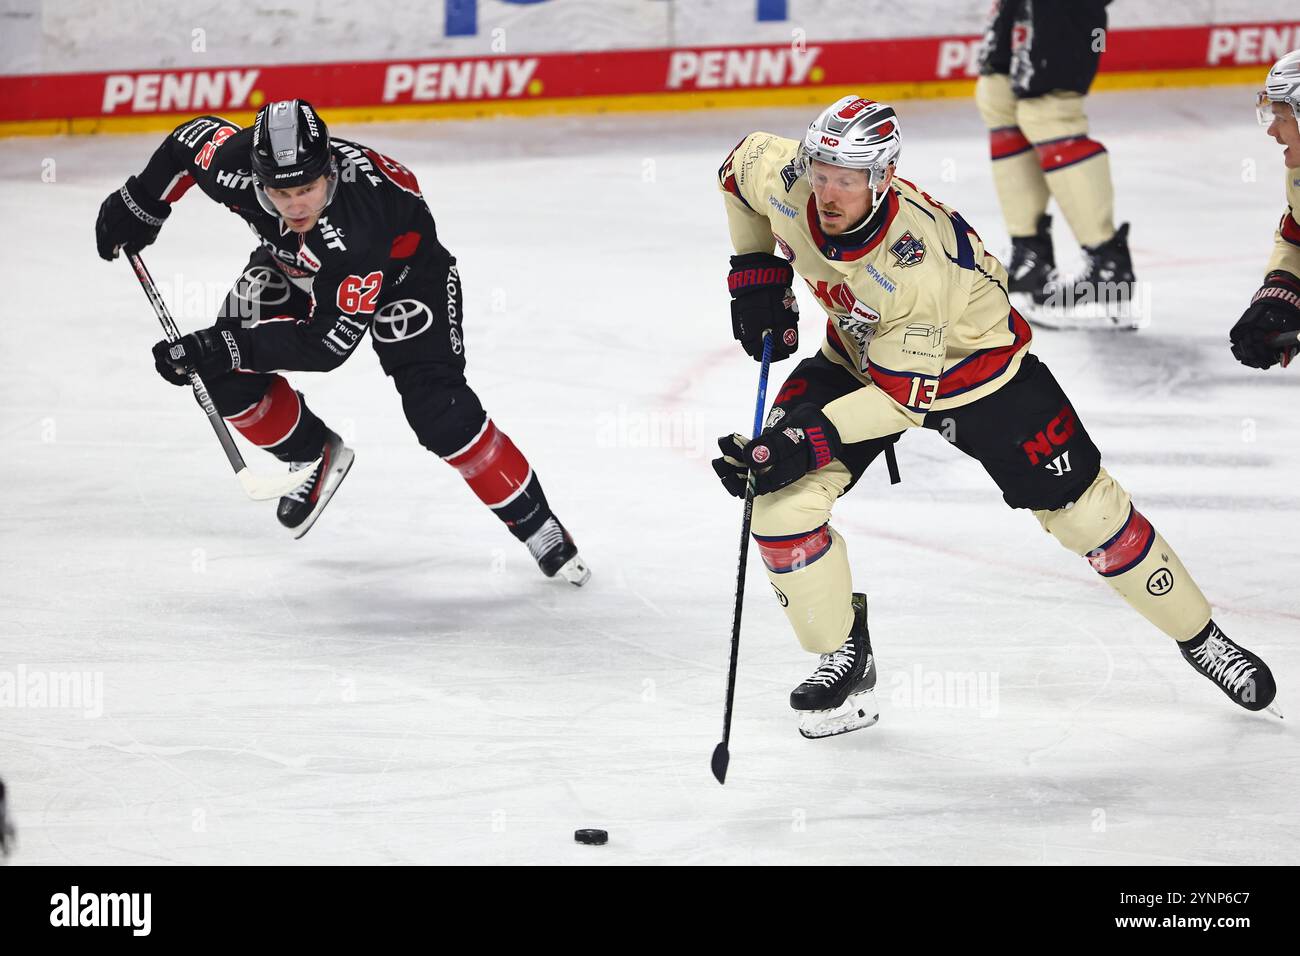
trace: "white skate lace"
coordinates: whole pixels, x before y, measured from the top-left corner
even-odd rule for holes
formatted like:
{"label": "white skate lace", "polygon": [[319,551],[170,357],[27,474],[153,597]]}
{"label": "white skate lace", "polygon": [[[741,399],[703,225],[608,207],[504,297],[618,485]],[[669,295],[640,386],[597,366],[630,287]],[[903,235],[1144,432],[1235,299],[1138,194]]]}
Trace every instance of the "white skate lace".
{"label": "white skate lace", "polygon": [[528,538],[525,543],[535,560],[540,561],[542,557],[563,544],[565,532],[554,517],[547,519],[540,529]]}
{"label": "white skate lace", "polygon": [[846,644],[835,652],[821,656],[819,667],[804,683],[809,684],[816,684],[826,687],[841,679],[852,667],[855,661],[855,655],[851,644]]}
{"label": "white skate lace", "polygon": [[1235,693],[1239,693],[1253,675],[1257,668],[1246,659],[1237,648],[1217,634],[1213,634],[1192,652],[1192,657],[1205,673]]}
{"label": "white skate lace", "polygon": [[[323,469],[323,465],[313,471],[309,478],[296,488],[284,496],[294,501],[301,503],[305,501],[310,494],[319,475]],[[306,467],[313,462],[296,462],[290,463],[290,470],[295,471]]]}

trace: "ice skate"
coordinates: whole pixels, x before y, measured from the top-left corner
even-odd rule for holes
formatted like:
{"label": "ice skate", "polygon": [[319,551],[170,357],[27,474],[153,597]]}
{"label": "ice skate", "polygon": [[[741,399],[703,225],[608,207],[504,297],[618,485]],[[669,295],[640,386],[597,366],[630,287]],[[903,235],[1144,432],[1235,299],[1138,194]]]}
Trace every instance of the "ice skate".
{"label": "ice skate", "polygon": [[1267,709],[1281,717],[1280,711],[1273,705],[1276,695],[1276,684],[1269,668],[1257,655],[1231,640],[1211,621],[1206,635],[1178,645],[1180,651],[1189,664],[1220,688],[1228,697],[1247,710],[1256,711]]}
{"label": "ice skate", "polygon": [[[322,450],[320,463],[303,484],[280,499],[276,515],[281,524],[294,533],[295,540],[301,538],[308,532],[327,505],[352,466],[355,456],[353,451],[345,445],[339,436],[331,432]],[[311,463],[292,463],[294,470]]]}
{"label": "ice skate", "polygon": [[1097,246],[1083,248],[1085,267],[1079,276],[1057,278],[1047,284],[1040,295],[1033,296],[1027,312],[1022,311],[1034,326],[1058,330],[1135,330],[1146,322],[1135,296],[1135,279],[1127,241],[1130,224],[1124,223],[1110,240]]}
{"label": "ice skate", "polygon": [[867,620],[867,603],[865,594],[854,594],[852,600],[854,611],[854,620],[848,639],[837,651],[822,655],[816,671],[793,691],[790,698],[791,707],[799,714],[799,731],[804,737],[812,739],[841,734],[871,726],[878,720],[878,709],[875,699],[876,669],[870,643]]}
{"label": "ice skate", "polygon": [[592,574],[581,557],[572,538],[553,515],[524,542],[546,577],[559,577],[576,586],[583,586]]}
{"label": "ice skate", "polygon": [[1036,234],[1025,237],[1013,237],[1010,261],[1007,266],[1009,280],[1008,292],[1019,297],[1029,309],[1045,300],[1048,286],[1057,278],[1050,228],[1051,217],[1045,214],[1038,218]]}

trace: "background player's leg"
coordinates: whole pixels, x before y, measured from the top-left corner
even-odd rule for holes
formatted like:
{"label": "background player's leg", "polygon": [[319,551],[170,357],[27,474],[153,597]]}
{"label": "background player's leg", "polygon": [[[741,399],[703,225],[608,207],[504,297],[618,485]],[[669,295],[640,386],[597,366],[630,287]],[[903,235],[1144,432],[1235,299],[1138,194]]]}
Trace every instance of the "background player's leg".
{"label": "background player's leg", "polygon": [[[976,104],[989,131],[993,178],[1004,219],[1013,242],[1012,261],[1007,265],[1014,291],[1031,291],[1017,287],[1017,274],[1024,266],[1025,254],[1034,253],[1034,261],[1028,265],[1035,273],[1044,272],[1039,287],[1046,282],[1046,272],[1054,265],[1046,211],[1049,199],[1049,190],[1036,150],[1020,127],[1017,117],[1017,102],[1007,74],[992,74],[979,77],[975,92]],[[1046,236],[1046,246],[1042,248],[1042,237]],[[1025,241],[1039,239],[1036,244]]]}
{"label": "background player's leg", "polygon": [[1016,122],[1034,148],[1034,155],[1045,177],[1046,184],[1080,244],[1085,247],[1099,247],[1113,238],[1116,232],[1113,213],[1114,197],[1108,153],[1102,144],[1090,138],[1081,93],[1057,92],[1020,99],[1016,107]]}

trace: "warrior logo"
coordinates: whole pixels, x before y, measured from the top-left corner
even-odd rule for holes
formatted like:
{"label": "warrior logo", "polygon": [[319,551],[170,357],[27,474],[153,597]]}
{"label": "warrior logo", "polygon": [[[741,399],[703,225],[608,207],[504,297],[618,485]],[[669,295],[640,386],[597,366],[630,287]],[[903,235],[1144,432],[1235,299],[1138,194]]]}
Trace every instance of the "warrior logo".
{"label": "warrior logo", "polygon": [[1174,583],[1172,575],[1168,568],[1161,567],[1150,576],[1146,585],[1148,592],[1156,596],[1161,596],[1169,592],[1172,588]]}
{"label": "warrior logo", "polygon": [[376,341],[387,343],[396,343],[419,335],[432,326],[433,320],[432,312],[426,304],[416,299],[401,299],[384,305],[375,315],[371,334]]}
{"label": "warrior logo", "polygon": [[895,256],[901,266],[910,266],[918,264],[925,258],[925,248],[923,242],[912,235],[910,231],[905,233],[890,249],[891,254]]}

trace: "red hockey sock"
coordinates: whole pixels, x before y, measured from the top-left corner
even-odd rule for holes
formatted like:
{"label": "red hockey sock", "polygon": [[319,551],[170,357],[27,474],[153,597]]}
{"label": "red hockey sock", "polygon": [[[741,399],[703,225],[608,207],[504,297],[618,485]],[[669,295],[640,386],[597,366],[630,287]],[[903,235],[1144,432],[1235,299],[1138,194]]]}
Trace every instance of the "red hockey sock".
{"label": "red hockey sock", "polygon": [[245,410],[227,418],[228,422],[250,441],[258,446],[269,449],[281,443],[292,434],[302,418],[303,407],[299,395],[282,376],[276,375],[261,399]]}
{"label": "red hockey sock", "polygon": [[528,485],[532,472],[531,466],[509,437],[498,429],[489,417],[477,436],[462,449],[445,458],[461,475],[480,500],[490,508],[497,509],[509,503]]}

